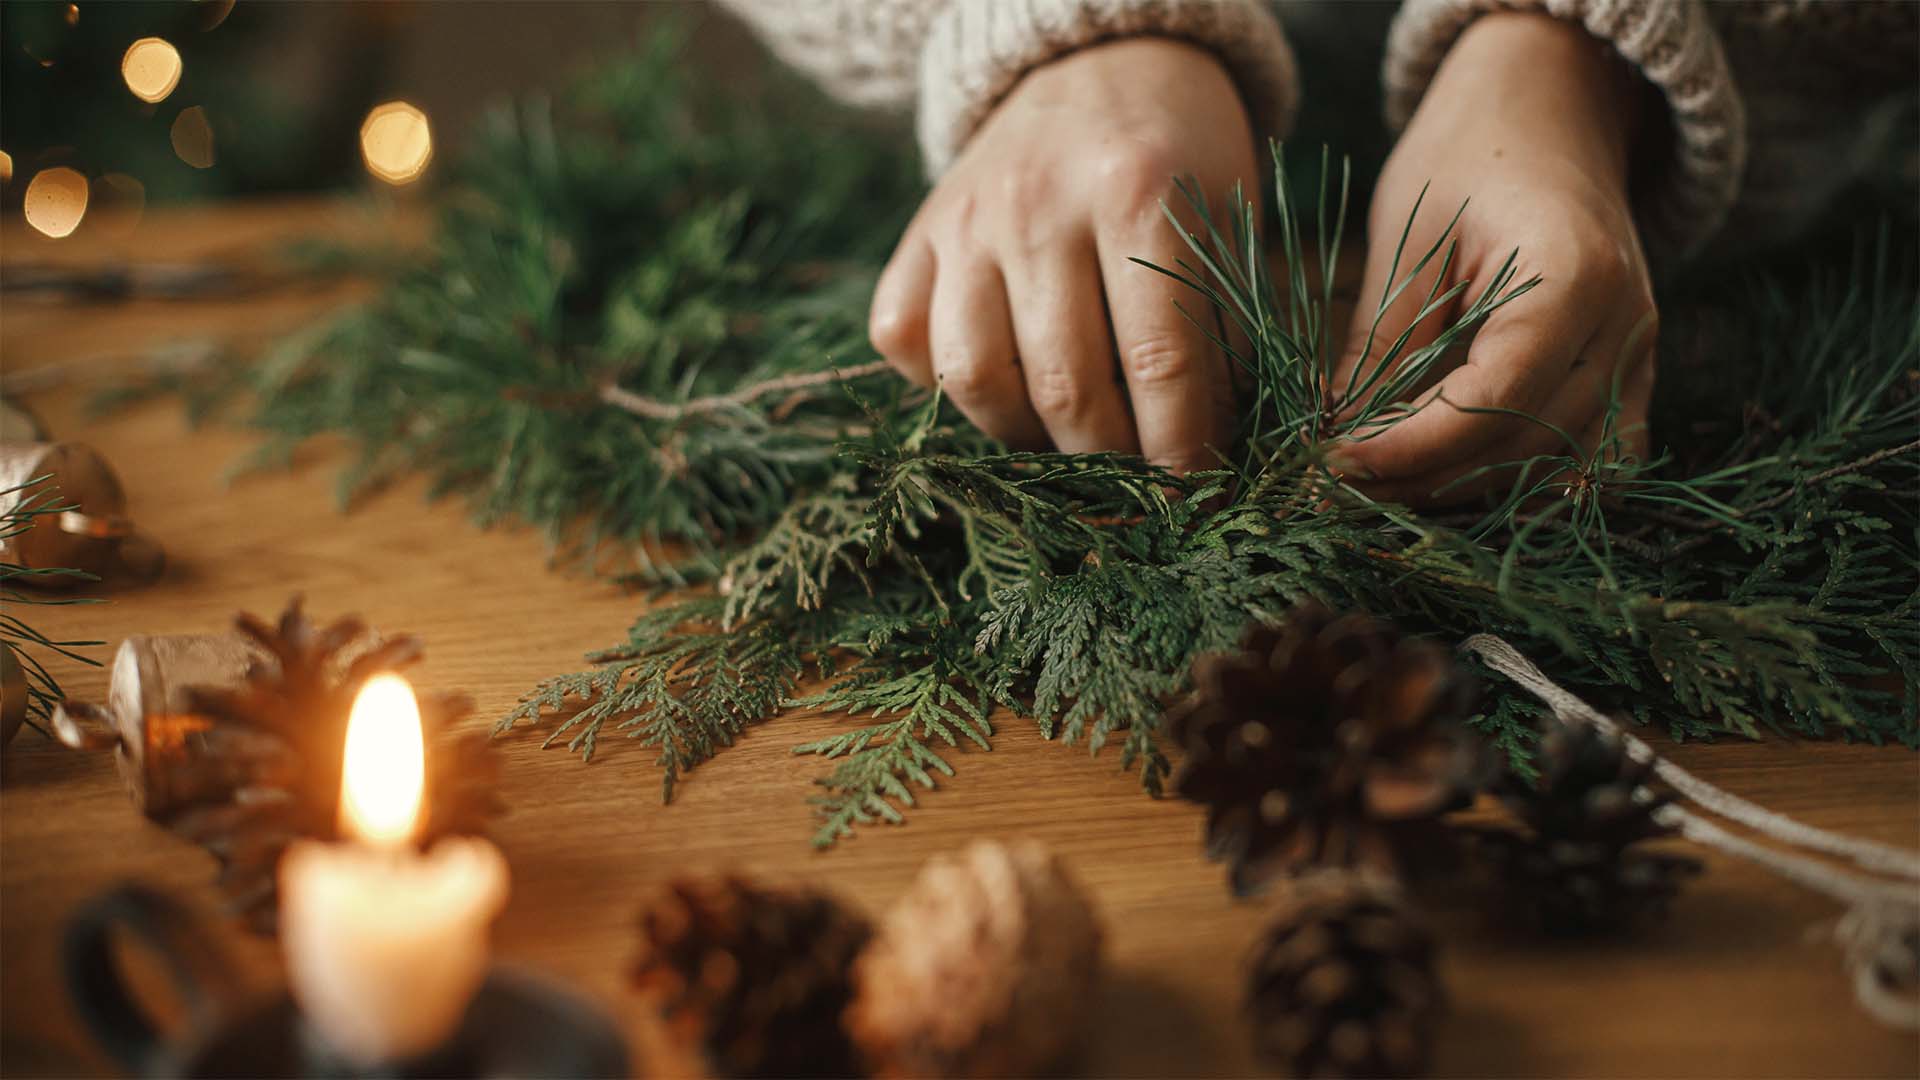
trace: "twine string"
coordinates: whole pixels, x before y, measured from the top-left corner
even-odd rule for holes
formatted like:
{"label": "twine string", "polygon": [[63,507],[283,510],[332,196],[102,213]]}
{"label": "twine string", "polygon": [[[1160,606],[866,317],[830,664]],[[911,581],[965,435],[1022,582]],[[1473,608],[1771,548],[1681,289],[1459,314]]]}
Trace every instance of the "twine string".
{"label": "twine string", "polygon": [[1592,725],[1621,739],[1635,761],[1652,764],[1658,778],[1709,812],[1750,827],[1788,844],[1848,859],[1863,868],[1920,882],[1920,854],[1867,840],[1813,827],[1722,790],[1655,754],[1648,745],[1574,695],[1552,682],[1526,657],[1495,635],[1476,634],[1463,641],[1462,648],[1478,653],[1485,662],[1541,699],[1563,723]]}
{"label": "twine string", "polygon": [[1705,811],[1749,827],[1784,844],[1847,859],[1864,869],[1902,879],[1893,881],[1856,874],[1822,861],[1734,834],[1708,818],[1674,803],[1661,808],[1653,816],[1687,839],[1759,865],[1781,877],[1842,902],[1848,908],[1832,935],[1842,947],[1858,1004],[1882,1024],[1904,1030],[1920,1030],[1920,998],[1895,990],[1920,984],[1920,856],[1906,850],[1813,827],[1722,790],[1662,758],[1641,740],[1576,696],[1551,681],[1532,662],[1498,635],[1474,634],[1460,644],[1547,704],[1558,720],[1571,726],[1594,726],[1621,739],[1630,757],[1652,766],[1656,776]]}

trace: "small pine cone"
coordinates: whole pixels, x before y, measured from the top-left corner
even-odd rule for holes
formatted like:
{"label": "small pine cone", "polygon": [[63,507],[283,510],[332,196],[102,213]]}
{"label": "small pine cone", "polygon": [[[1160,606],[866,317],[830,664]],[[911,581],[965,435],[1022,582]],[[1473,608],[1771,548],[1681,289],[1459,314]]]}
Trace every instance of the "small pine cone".
{"label": "small pine cone", "polygon": [[1311,602],[1295,608],[1279,627],[1252,626],[1236,652],[1202,657],[1194,666],[1193,691],[1167,714],[1173,736],[1186,753],[1173,785],[1182,797],[1208,806],[1207,837],[1211,856],[1230,861],[1230,880],[1236,892],[1249,893],[1278,870],[1297,872],[1317,867],[1396,867],[1407,824],[1425,822],[1466,804],[1487,778],[1489,757],[1462,724],[1474,699],[1473,685],[1444,647],[1400,636],[1387,624],[1362,614],[1337,615]]}
{"label": "small pine cone", "polygon": [[[195,794],[154,817],[171,831],[207,849],[221,866],[217,881],[230,909],[256,931],[271,934],[277,921],[277,867],[286,845],[301,837],[332,839],[337,835],[345,730],[354,699],[370,677],[417,661],[424,649],[414,636],[383,638],[352,616],[321,626],[307,618],[297,597],[275,623],[242,613],[236,624],[252,658],[239,685],[185,687],[185,717],[145,719],[156,745],[164,744],[153,725],[164,719],[191,721],[183,733],[163,742],[173,752],[174,788]],[[426,694],[418,699],[428,748],[424,816],[415,841],[423,848],[445,835],[479,834],[504,809],[496,794],[500,760],[485,733],[450,734],[471,711],[472,701],[459,694]]]}
{"label": "small pine cone", "polygon": [[872,934],[868,920],[826,895],[810,891],[766,888],[736,877],[674,880],[641,914],[642,952],[631,974],[634,985],[660,1014],[669,1039],[703,1054],[718,1075],[734,1077],[847,1076],[855,1071],[852,1051],[839,1022],[851,996],[850,967]]}
{"label": "small pine cone", "polygon": [[986,1077],[1035,1075],[1061,1064],[1076,1045],[1096,975],[1102,934],[1086,898],[1056,857],[1032,842],[1011,847],[978,841],[955,858],[937,857],[927,863],[910,891],[888,912],[874,943],[856,966],[856,996],[847,1018],[848,1027],[868,1066],[879,1076]]}
{"label": "small pine cone", "polygon": [[1435,943],[1431,933],[1393,885],[1372,875],[1328,871],[1302,880],[1253,953],[1246,1004],[1254,1029],[1256,1050],[1266,1060],[1296,1076],[1411,1077],[1426,1071],[1443,997],[1434,970]]}
{"label": "small pine cone", "polygon": [[1636,850],[1638,842],[1671,835],[1673,830],[1655,817],[1672,797],[1647,790],[1652,764],[1633,760],[1621,738],[1592,726],[1560,727],[1547,736],[1541,747],[1542,774],[1536,787],[1510,779],[1499,794],[1524,828],[1518,831],[1489,826],[1474,833],[1510,886],[1509,895],[1529,908],[1544,930],[1561,936],[1618,930],[1647,914],[1662,914],[1685,880],[1701,870],[1699,861],[1685,856]]}

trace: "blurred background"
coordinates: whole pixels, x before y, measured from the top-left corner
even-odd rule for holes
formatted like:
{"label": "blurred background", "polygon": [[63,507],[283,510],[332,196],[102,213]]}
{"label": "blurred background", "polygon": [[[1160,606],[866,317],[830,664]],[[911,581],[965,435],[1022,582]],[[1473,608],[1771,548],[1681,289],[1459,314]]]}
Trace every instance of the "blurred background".
{"label": "blurred background", "polygon": [[437,162],[457,154],[461,137],[489,104],[516,93],[563,87],[572,71],[632,46],[655,19],[678,18],[693,30],[687,60],[749,79],[762,61],[749,35],[715,8],[699,2],[459,2],[424,0],[300,3],[257,0],[8,0],[0,8],[0,213],[50,236],[137,216],[143,208],[213,198],[415,184],[432,176]]}

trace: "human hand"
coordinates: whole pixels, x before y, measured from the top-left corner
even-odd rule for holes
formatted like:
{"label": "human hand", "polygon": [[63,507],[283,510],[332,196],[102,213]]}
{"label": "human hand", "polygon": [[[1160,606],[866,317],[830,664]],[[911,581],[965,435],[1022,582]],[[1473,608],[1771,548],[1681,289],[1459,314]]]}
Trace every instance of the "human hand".
{"label": "human hand", "polygon": [[1455,209],[1467,203],[1456,228],[1457,250],[1440,286],[1472,281],[1461,297],[1416,325],[1407,349],[1426,345],[1485,288],[1509,253],[1518,250],[1518,281],[1539,275],[1537,287],[1491,314],[1458,363],[1416,400],[1419,411],[1374,435],[1341,442],[1330,459],[1352,482],[1376,497],[1420,505],[1456,501],[1512,482],[1513,472],[1483,467],[1570,450],[1559,434],[1519,417],[1466,410],[1496,408],[1526,413],[1563,429],[1591,453],[1602,443],[1616,376],[1622,408],[1613,423],[1621,439],[1613,450],[1645,456],[1647,407],[1653,386],[1656,315],[1645,258],[1627,203],[1627,158],[1641,87],[1626,66],[1577,26],[1541,14],[1495,14],[1477,19],[1454,45],[1383,171],[1372,205],[1364,281],[1344,353],[1333,370],[1332,391],[1341,393],[1357,368],[1364,375],[1419,311],[1443,259],[1436,257],[1369,333],[1408,214],[1428,185],[1398,273],[1436,242]]}
{"label": "human hand", "polygon": [[1130,258],[1172,267],[1186,250],[1163,214],[1162,202],[1189,218],[1174,178],[1193,175],[1214,205],[1225,206],[1233,182],[1255,179],[1253,140],[1245,109],[1224,67],[1206,51],[1173,40],[1137,37],[1088,48],[1029,73],[995,109],[922,205],[878,281],[869,328],[875,348],[910,380],[942,390],[980,428],[1014,446],[1142,453],[1151,461],[1182,472],[1214,465],[1231,431],[1232,387],[1223,355],[1174,307],[1183,287]]}

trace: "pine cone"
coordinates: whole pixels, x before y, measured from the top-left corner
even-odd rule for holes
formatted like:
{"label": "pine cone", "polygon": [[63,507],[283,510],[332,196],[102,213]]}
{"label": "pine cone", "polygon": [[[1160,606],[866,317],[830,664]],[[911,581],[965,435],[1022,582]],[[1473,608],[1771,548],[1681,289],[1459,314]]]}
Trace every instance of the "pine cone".
{"label": "pine cone", "polygon": [[1237,652],[1203,657],[1194,666],[1194,689],[1168,715],[1173,736],[1186,752],[1173,786],[1182,797],[1208,806],[1207,833],[1210,856],[1231,862],[1230,880],[1236,892],[1249,893],[1278,870],[1299,871],[1315,867],[1369,865],[1384,869],[1397,865],[1408,828],[1466,804],[1486,778],[1487,756],[1462,723],[1474,698],[1472,684],[1440,645],[1399,636],[1389,625],[1362,614],[1335,615],[1315,603],[1291,611],[1280,627],[1252,626]]}
{"label": "pine cone", "polygon": [[840,1022],[851,995],[850,968],[872,933],[868,921],[822,893],[764,888],[737,877],[674,880],[641,914],[642,953],[633,970],[632,982],[658,1013],[675,1050],[698,1049],[719,1075],[737,1077],[846,1076],[855,1073],[853,1053]]}
{"label": "pine cone", "polygon": [[1644,915],[1662,913],[1686,879],[1702,869],[1697,860],[1684,856],[1635,850],[1640,841],[1671,835],[1674,830],[1656,820],[1655,812],[1672,801],[1670,795],[1645,792],[1653,764],[1633,760],[1620,737],[1590,726],[1559,727],[1546,737],[1541,748],[1542,773],[1536,787],[1509,778],[1499,795],[1524,827],[1519,831],[1490,826],[1473,832],[1510,885],[1509,895],[1529,907],[1543,929],[1552,934],[1571,935],[1619,929]]}
{"label": "pine cone", "polygon": [[1254,1027],[1256,1052],[1276,1066],[1298,1076],[1409,1077],[1426,1071],[1443,996],[1434,974],[1434,938],[1394,886],[1379,878],[1343,872],[1330,872],[1303,878],[1254,951],[1245,1003]]}
{"label": "pine cone", "polygon": [[869,1067],[880,1076],[986,1077],[1035,1075],[1059,1064],[1074,1047],[1090,1002],[1102,934],[1085,897],[1057,858],[1035,843],[1011,847],[978,841],[955,858],[930,859],[907,894],[889,911],[875,941],[856,966],[856,996],[846,1024]]}
{"label": "pine cone", "polygon": [[[238,688],[191,688],[186,695],[191,717],[148,717],[147,724],[186,720],[194,746],[180,767],[196,771],[193,782],[180,785],[200,794],[196,801],[159,819],[168,829],[210,850],[221,866],[216,881],[232,909],[258,930],[271,933],[277,909],[277,867],[286,845],[301,837],[328,839],[336,837],[345,731],[354,698],[368,677],[417,661],[423,649],[411,635],[377,641],[360,620],[348,616],[320,629],[305,618],[297,597],[275,626],[243,613],[237,628],[270,659],[254,663]],[[487,819],[503,810],[495,794],[499,760],[483,732],[450,738],[440,735],[472,711],[471,701],[460,695],[423,695],[419,702],[428,751],[424,814],[417,842],[423,847],[444,835],[483,833]]]}

